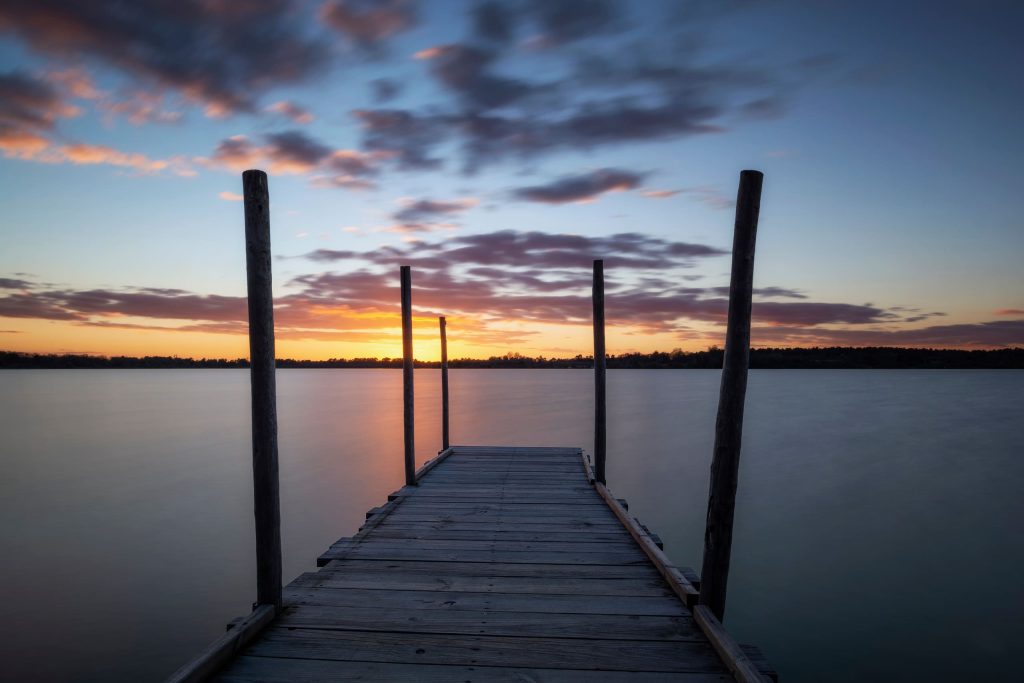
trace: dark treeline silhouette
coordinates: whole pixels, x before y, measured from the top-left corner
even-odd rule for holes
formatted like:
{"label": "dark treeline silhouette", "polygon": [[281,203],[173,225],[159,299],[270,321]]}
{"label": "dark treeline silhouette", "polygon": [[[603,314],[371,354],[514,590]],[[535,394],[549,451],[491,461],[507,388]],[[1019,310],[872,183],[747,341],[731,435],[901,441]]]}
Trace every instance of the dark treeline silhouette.
{"label": "dark treeline silhouette", "polygon": [[[884,347],[826,347],[822,348],[767,348],[751,350],[750,363],[754,369],[1008,369],[1024,369],[1024,348],[989,350],[961,350]],[[159,356],[132,357],[73,354],[36,354],[0,351],[0,369],[79,369],[248,368],[248,359],[200,359]],[[685,352],[677,349],[670,352],[634,353],[607,356],[607,366],[611,369],[721,369],[724,353],[716,346],[703,351]],[[450,368],[592,368],[592,356],[579,355],[569,358],[528,357],[515,352],[483,359],[450,359]],[[278,368],[402,368],[402,358],[354,358],[349,359],[309,360],[277,359]],[[436,361],[416,361],[416,367],[437,368],[441,364]]]}

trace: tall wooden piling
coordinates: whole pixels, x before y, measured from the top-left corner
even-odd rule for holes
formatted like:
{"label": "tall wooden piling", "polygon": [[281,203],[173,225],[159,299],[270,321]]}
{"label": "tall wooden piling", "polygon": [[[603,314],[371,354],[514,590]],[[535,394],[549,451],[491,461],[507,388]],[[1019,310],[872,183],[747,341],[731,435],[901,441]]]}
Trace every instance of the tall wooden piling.
{"label": "tall wooden piling", "polygon": [[720,621],[724,616],[741,445],[742,427],[749,361],[754,255],[763,173],[744,169],[741,173],[737,199],[726,339],[711,474],[699,603],[708,606]]}
{"label": "tall wooden piling", "polygon": [[594,350],[595,410],[594,436],[595,474],[596,480],[604,484],[606,480],[605,468],[606,464],[606,364],[605,340],[604,287],[603,260],[593,260],[593,282],[592,289]]}
{"label": "tall wooden piling", "polygon": [[440,316],[439,320],[441,351],[441,379],[442,401],[442,449],[446,451],[450,446],[449,417],[449,395],[448,372],[447,344],[446,333],[446,320],[444,316]]}
{"label": "tall wooden piling", "polygon": [[281,551],[274,336],[268,183],[266,173],[258,170],[247,170],[243,175],[249,329],[254,503],[257,562],[257,604],[273,606],[275,612],[280,610],[282,602],[282,560]]}
{"label": "tall wooden piling", "polygon": [[407,485],[416,485],[415,466],[414,425],[414,369],[412,329],[411,288],[411,266],[400,266],[401,286],[401,298],[403,349],[403,395],[404,417],[404,454],[405,480]]}

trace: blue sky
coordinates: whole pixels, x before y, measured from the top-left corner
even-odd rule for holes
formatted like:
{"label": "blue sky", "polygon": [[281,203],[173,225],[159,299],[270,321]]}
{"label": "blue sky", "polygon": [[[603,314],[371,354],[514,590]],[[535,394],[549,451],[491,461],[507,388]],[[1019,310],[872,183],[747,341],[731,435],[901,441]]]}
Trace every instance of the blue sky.
{"label": "blue sky", "polygon": [[228,2],[224,0],[120,3],[39,0],[0,7],[0,237],[0,349],[236,356],[246,353],[240,170],[258,166],[270,172],[280,355],[303,357],[397,355],[397,264],[413,263],[420,357],[434,357],[434,315],[449,315],[455,356],[519,352],[559,356],[589,352],[586,284],[591,258],[606,258],[609,281],[609,352],[700,347],[721,341],[735,183],[744,167],[766,172],[756,269],[755,344],[992,347],[1024,344],[1020,170],[1023,51],[1017,38],[1024,10],[1012,2],[615,2],[607,0]]}

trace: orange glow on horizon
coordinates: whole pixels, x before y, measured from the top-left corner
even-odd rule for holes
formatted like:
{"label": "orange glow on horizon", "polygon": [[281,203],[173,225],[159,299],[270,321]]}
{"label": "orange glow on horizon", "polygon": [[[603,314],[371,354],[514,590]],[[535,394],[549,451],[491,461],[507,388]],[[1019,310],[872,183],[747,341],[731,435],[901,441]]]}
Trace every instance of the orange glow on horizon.
{"label": "orange glow on horizon", "polygon": [[[49,354],[80,354],[110,356],[173,356],[197,358],[248,358],[248,341],[245,334],[180,330],[168,324],[165,329],[93,326],[67,321],[7,319],[0,334],[0,349],[19,352]],[[513,353],[529,356],[569,357],[592,354],[592,331],[588,324],[538,324],[527,321],[505,321],[487,326],[457,317],[448,317],[448,358],[485,358]],[[333,358],[400,358],[402,352],[399,316],[388,313],[366,313],[350,317],[353,324],[345,329],[315,330],[278,329],[276,340],[277,357],[301,360],[325,360]],[[667,351],[677,348],[693,352],[719,342],[714,334],[694,333],[693,339],[681,340],[672,333],[651,333],[628,327],[608,327],[608,353]],[[437,318],[416,315],[413,322],[415,358],[435,362],[440,359],[440,344]],[[130,319],[119,318],[117,322],[131,325]]]}
{"label": "orange glow on horizon", "polygon": [[[111,315],[100,324],[90,325],[75,321],[5,318],[0,326],[0,350],[46,354],[76,354],[110,356],[165,356],[238,359],[248,357],[248,342],[244,325],[222,330],[181,329],[198,324],[191,321],[160,321]],[[389,311],[343,311],[326,307],[314,311],[307,323],[317,327],[286,327],[278,320],[276,341],[277,357],[302,360],[402,357],[400,315]],[[448,357],[480,359],[514,353],[532,357],[565,358],[592,354],[592,331],[589,323],[537,323],[526,320],[485,322],[468,317],[447,316]],[[693,322],[684,333],[610,323],[606,330],[608,354],[667,352],[677,349],[692,352],[723,345],[723,330],[714,324]],[[440,343],[437,317],[417,315],[413,320],[415,358],[424,361],[440,360]],[[826,333],[836,331],[821,328],[822,337],[809,336],[799,341],[758,341],[756,327],[752,347],[874,346],[870,343],[840,344],[830,340]],[[930,344],[932,348],[1003,348],[998,346],[961,346]],[[787,328],[762,326],[762,330]]]}

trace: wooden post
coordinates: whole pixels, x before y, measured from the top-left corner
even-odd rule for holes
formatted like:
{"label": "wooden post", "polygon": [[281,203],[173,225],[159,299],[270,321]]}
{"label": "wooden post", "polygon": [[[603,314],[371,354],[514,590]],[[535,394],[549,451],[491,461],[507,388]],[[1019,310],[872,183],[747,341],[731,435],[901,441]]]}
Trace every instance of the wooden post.
{"label": "wooden post", "polygon": [[593,283],[592,287],[595,385],[595,427],[594,438],[595,460],[595,479],[602,484],[606,484],[606,364],[605,341],[604,288],[603,260],[593,260]]}
{"label": "wooden post", "polygon": [[403,349],[403,393],[404,415],[404,460],[406,485],[416,485],[415,468],[414,423],[414,377],[411,296],[411,266],[400,266]]}
{"label": "wooden post", "polygon": [[243,174],[250,355],[251,405],[254,499],[257,563],[257,604],[273,606],[275,613],[280,610],[282,602],[282,558],[281,551],[274,336],[268,183],[266,173],[258,170],[247,170]]}
{"label": "wooden post", "polygon": [[708,606],[719,620],[723,620],[730,559],[735,502],[741,446],[742,427],[749,358],[754,255],[763,173],[744,169],[740,176],[736,210],[726,339],[712,463],[699,603]]}
{"label": "wooden post", "polygon": [[449,439],[450,435],[449,428],[449,393],[447,348],[446,331],[446,320],[444,316],[440,316],[439,320],[441,347],[441,378],[442,400],[442,450],[447,450],[450,446]]}

